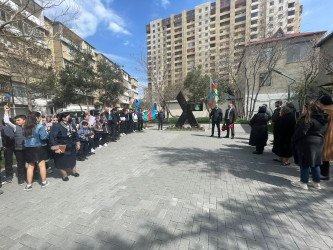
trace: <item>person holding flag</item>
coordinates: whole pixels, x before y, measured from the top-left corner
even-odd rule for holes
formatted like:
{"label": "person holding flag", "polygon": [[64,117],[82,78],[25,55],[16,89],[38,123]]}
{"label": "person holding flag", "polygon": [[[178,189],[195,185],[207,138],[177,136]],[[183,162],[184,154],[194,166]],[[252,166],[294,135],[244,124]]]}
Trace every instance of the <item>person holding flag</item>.
{"label": "person holding flag", "polygon": [[148,126],[148,122],[155,119],[156,117],[155,109],[154,104],[153,104],[145,114],[144,112],[143,119],[146,123],[145,124],[145,128],[146,130]]}
{"label": "person holding flag", "polygon": [[[218,100],[219,100],[218,96],[218,92],[216,87],[213,81],[211,79],[211,91],[210,96],[209,105],[212,110],[210,114],[210,120],[212,123],[212,132],[211,137],[215,136],[214,135],[214,129],[216,124],[218,131],[218,138],[220,138],[220,132],[221,134],[220,125],[221,120],[222,122],[223,115],[222,111],[218,106]],[[215,107],[215,108],[212,107],[216,106]]]}

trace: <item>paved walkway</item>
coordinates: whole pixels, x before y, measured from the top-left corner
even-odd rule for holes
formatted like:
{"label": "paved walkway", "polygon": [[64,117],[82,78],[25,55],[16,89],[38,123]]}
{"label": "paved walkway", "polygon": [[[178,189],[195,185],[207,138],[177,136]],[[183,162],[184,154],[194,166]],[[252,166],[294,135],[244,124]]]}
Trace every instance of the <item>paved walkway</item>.
{"label": "paved walkway", "polygon": [[44,190],[35,182],[31,193],[23,191],[23,187],[13,183],[3,185],[4,194],[0,196],[0,249],[184,249],[333,249],[333,183],[327,182],[325,190],[300,190],[290,185],[290,180],[296,180],[299,173],[297,166],[281,167],[272,161],[273,155],[269,146],[265,154],[259,156],[251,154],[254,149],[248,146],[249,135],[238,124],[236,140],[209,138],[210,132],[178,132],[158,131],[154,128],[142,133],[137,133],[124,137],[118,142],[101,149],[87,161],[78,164],[79,178],[70,177],[70,182],[63,182],[58,174],[49,177],[50,185]]}

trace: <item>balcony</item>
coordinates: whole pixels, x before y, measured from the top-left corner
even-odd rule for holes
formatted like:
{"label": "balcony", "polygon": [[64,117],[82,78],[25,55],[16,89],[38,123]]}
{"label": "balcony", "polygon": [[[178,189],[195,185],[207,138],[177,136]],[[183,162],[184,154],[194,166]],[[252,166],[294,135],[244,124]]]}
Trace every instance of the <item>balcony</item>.
{"label": "balcony", "polygon": [[253,24],[249,27],[252,28],[258,27],[258,24]]}
{"label": "balcony", "polygon": [[257,4],[260,2],[257,1],[253,2],[252,1],[251,6],[259,5]]}
{"label": "balcony", "polygon": [[293,3],[295,3],[295,0],[288,0],[288,4]]}
{"label": "balcony", "polygon": [[289,23],[288,22],[287,27],[293,27],[294,25],[294,23]]}

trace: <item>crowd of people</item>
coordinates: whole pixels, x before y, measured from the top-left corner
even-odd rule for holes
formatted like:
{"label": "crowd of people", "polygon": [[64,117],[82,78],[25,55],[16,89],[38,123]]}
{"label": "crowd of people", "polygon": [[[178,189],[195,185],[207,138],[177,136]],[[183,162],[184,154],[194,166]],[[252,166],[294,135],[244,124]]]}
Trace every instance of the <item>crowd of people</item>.
{"label": "crowd of people", "polygon": [[[68,173],[75,177],[79,177],[76,167],[76,161],[84,161],[98,149],[106,145],[110,142],[117,142],[122,136],[143,130],[144,116],[141,108],[136,112],[130,109],[105,108],[99,115],[93,116],[87,113],[82,115],[82,120],[77,117],[71,117],[70,113],[66,112],[51,116],[43,116],[38,112],[30,112],[27,116],[19,115],[12,119],[9,114],[10,108],[5,104],[3,123],[0,139],[0,148],[4,152],[6,177],[4,182],[0,181],[0,187],[5,183],[11,183],[13,179],[13,157],[15,153],[17,164],[17,176],[19,185],[26,183],[24,190],[28,191],[32,190],[32,182],[40,177],[42,189],[50,183],[46,179],[46,174],[54,172],[49,166],[50,159],[54,161],[55,168],[59,169],[63,181],[69,181]],[[295,106],[289,101],[282,106],[281,100],[275,103],[276,108],[272,115],[268,110],[266,105],[262,105],[250,121],[251,131],[249,144],[256,147],[253,153],[262,155],[268,139],[268,123],[271,119],[274,138],[272,151],[278,156],[274,160],[284,166],[290,165],[290,158],[294,156],[294,162],[300,166],[300,181],[291,184],[307,190],[309,185],[320,190],[320,180],[329,180],[330,161],[333,161],[333,102],[331,97],[325,95],[316,101],[311,102],[305,106],[304,114],[297,119]],[[237,115],[231,103],[225,113],[222,129],[227,131],[225,138],[229,138],[231,131],[231,140],[235,135],[234,125]],[[223,119],[223,112],[216,103],[210,114],[210,119],[212,123],[212,138],[216,126],[218,130],[218,135],[220,139],[220,124]],[[163,130],[163,121],[165,117],[163,108],[157,115],[159,124],[157,128]],[[309,182],[309,174],[312,174],[312,182]],[[4,193],[0,189],[0,194]]]}
{"label": "crowd of people", "polygon": [[[316,101],[313,101],[306,105],[303,114],[297,120],[296,115],[296,110],[293,104],[289,102],[282,106],[282,102],[278,100],[275,104],[276,108],[272,116],[269,114],[266,106],[259,107],[258,113],[254,115],[250,122],[251,129],[250,144],[256,147],[254,154],[262,154],[267,143],[268,137],[268,121],[272,120],[274,138],[272,151],[277,155],[277,159],[272,159],[284,166],[290,165],[290,158],[293,157],[295,164],[300,165],[300,181],[292,182],[292,185],[300,188],[307,189],[309,185],[317,189],[321,189],[320,180],[329,180],[329,175],[330,161],[333,161],[333,102],[331,97],[327,96],[323,96]],[[308,181],[311,173],[313,181]]]}
{"label": "crowd of people", "polygon": [[98,149],[104,146],[107,146],[109,142],[117,142],[122,136],[143,130],[143,113],[141,108],[136,112],[131,109],[124,109],[120,110],[113,108],[110,113],[110,108],[106,107],[104,111],[97,116],[93,116],[87,113],[82,115],[82,120],[78,117],[72,117],[68,111],[51,116],[43,116],[38,112],[31,112],[27,115],[18,115],[14,119],[10,118],[10,110],[9,106],[5,105],[4,110],[3,126],[1,131],[0,144],[1,151],[4,151],[5,165],[5,180],[2,182],[0,174],[0,187],[6,183],[12,183],[14,174],[13,165],[13,156],[15,153],[17,164],[17,176],[19,185],[26,183],[24,190],[31,191],[33,180],[38,180],[40,175],[42,189],[50,183],[46,179],[46,174],[54,172],[50,167],[49,161],[53,160],[56,169],[59,169],[63,181],[69,181],[68,173],[75,177],[80,176],[76,169],[76,161],[84,161]]}

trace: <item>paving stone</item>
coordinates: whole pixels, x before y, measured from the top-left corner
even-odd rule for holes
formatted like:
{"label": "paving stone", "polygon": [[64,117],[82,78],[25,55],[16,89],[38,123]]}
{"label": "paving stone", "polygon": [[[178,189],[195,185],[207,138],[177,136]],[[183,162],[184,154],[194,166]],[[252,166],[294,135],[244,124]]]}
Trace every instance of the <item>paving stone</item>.
{"label": "paving stone", "polygon": [[150,130],[122,137],[120,141],[98,150],[88,161],[78,163],[79,178],[69,177],[71,181],[64,183],[57,173],[47,177],[51,184],[43,191],[36,182],[32,192],[26,193],[14,182],[10,185],[4,185],[0,206],[0,249],[9,249],[157,249],[326,249],[333,248],[333,212],[332,181],[325,183],[326,190],[301,190],[291,187],[290,181],[299,179],[299,170],[297,166],[282,167],[271,160],[276,157],[271,152],[271,145],[267,146],[263,155],[252,155],[253,149],[248,145],[249,129],[246,125],[236,125],[236,136],[235,140],[210,138],[210,131],[202,132],[181,132],[159,131],[154,127]]}

